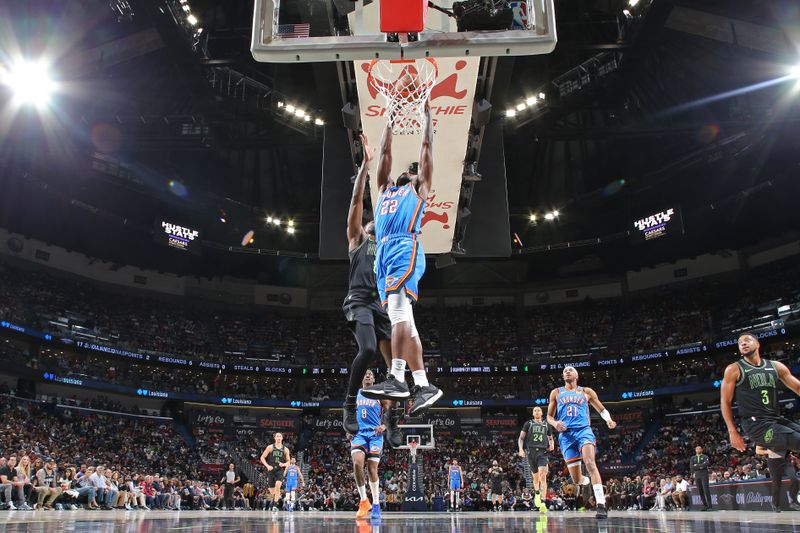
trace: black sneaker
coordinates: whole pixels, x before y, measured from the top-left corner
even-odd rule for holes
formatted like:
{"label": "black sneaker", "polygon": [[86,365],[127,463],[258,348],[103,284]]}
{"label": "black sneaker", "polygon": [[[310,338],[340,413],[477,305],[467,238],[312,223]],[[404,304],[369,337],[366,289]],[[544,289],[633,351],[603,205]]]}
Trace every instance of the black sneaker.
{"label": "black sneaker", "polygon": [[343,428],[345,432],[352,435],[356,435],[359,431],[359,427],[356,412],[356,399],[348,397],[343,406]]}
{"label": "black sneaker", "polygon": [[800,511],[800,504],[799,504],[792,502],[788,504],[791,511]]}
{"label": "black sneaker", "polygon": [[399,414],[395,408],[389,408],[384,414],[384,420],[383,422],[386,426],[386,435],[388,444],[392,449],[396,449],[401,446],[403,442],[401,430],[398,426]]}
{"label": "black sneaker", "polygon": [[778,513],[782,512],[780,508],[780,506],[776,505],[773,503],[771,504],[772,510],[773,512]]}
{"label": "black sneaker", "polygon": [[608,517],[608,512],[605,506],[606,505],[597,505],[596,519],[607,519]]}
{"label": "black sneaker", "polygon": [[361,390],[363,396],[370,399],[380,400],[407,399],[411,396],[407,383],[397,380],[391,373],[385,381]]}
{"label": "black sneaker", "polygon": [[435,386],[428,384],[430,385],[424,387],[414,386],[412,393],[413,406],[409,412],[409,416],[416,416],[427,410],[443,396],[443,392]]}

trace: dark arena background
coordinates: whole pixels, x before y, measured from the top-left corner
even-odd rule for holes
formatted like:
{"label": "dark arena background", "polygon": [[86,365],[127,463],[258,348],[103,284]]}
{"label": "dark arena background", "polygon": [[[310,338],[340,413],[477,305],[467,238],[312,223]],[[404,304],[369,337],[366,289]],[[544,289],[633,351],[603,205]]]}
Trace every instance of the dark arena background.
{"label": "dark arena background", "polygon": [[[406,0],[5,0],[0,3],[0,532],[471,532],[798,531],[800,434],[800,342],[800,4],[795,0]],[[373,307],[350,303],[348,249],[369,239],[360,223],[379,221],[377,244],[357,248]],[[386,235],[381,224],[401,217],[405,187],[383,195],[378,179],[395,179],[410,167],[416,206],[407,233]],[[391,330],[378,300],[383,277],[402,286],[398,299],[387,296],[393,344],[386,362],[374,342],[350,332]],[[367,366],[382,390],[412,388],[392,406],[347,391],[351,376],[357,390]],[[352,411],[360,431],[347,434],[343,417]],[[431,145],[426,136],[425,98],[430,100]],[[432,186],[422,193],[429,158],[432,153]],[[381,67],[407,70],[375,81]],[[400,242],[413,243],[414,256],[400,257]],[[408,271],[384,272],[396,257]],[[391,152],[380,140],[395,125]],[[404,303],[417,298],[411,323]],[[419,340],[425,364],[413,363]]]}

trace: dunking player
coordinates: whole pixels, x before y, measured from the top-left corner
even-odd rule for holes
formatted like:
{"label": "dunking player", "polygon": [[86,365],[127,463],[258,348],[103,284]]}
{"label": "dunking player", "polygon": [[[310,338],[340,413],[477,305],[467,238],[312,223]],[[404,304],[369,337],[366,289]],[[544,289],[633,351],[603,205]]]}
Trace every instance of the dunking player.
{"label": "dunking player", "polygon": [[[381,422],[382,407],[381,402],[363,396],[363,390],[374,384],[374,373],[370,370],[366,370],[363,380],[363,389],[357,392],[357,422],[360,430],[353,437],[351,443],[351,453],[356,483],[360,498],[360,504],[356,515],[356,519],[365,518],[371,514],[371,518],[376,519],[381,518],[380,499],[380,489],[378,473],[378,467],[382,453],[385,427]],[[372,505],[367,497],[364,475],[365,459],[368,464],[369,483],[373,499]]]}
{"label": "dunking player", "polygon": [[[800,425],[781,416],[777,395],[778,380],[782,381],[793,393],[800,395],[800,382],[783,363],[762,358],[760,354],[760,344],[754,334],[744,333],[738,339],[738,348],[742,358],[738,361],[727,366],[721,387],[721,411],[729,432],[732,447],[742,452],[746,450],[746,445],[734,422],[732,403],[735,394],[740,422],[745,433],[756,445],[769,451],[767,460],[772,482],[773,511],[780,512],[781,479],[787,468],[787,459],[789,451],[800,451]],[[800,510],[796,500],[798,482],[793,467],[789,466],[791,484],[790,489],[792,510]]]}
{"label": "dunking player", "polygon": [[362,392],[367,398],[394,399],[406,393],[407,387],[403,380],[406,361],[413,372],[414,387],[411,395],[413,404],[409,414],[413,416],[427,409],[442,397],[442,391],[428,382],[423,362],[423,350],[415,324],[411,302],[418,300],[418,283],[425,270],[425,256],[418,238],[426,199],[432,186],[433,166],[433,128],[428,98],[424,108],[424,130],[417,175],[410,170],[401,174],[394,183],[389,178],[392,166],[392,118],[388,121],[382,137],[377,179],[380,194],[376,207],[376,236],[378,244],[376,261],[378,290],[392,325],[392,375],[382,383]]}
{"label": "dunking player", "polygon": [[462,469],[457,460],[454,459],[450,465],[448,470],[450,497],[450,506],[449,511],[461,511],[460,503],[461,493],[464,483],[464,478]]}
{"label": "dunking player", "polygon": [[[547,508],[542,499],[542,494],[546,499],[547,489],[547,480],[549,461],[547,451],[554,451],[554,441],[550,427],[544,419],[541,407],[536,406],[532,409],[533,419],[527,421],[521,430],[518,440],[518,455],[523,458],[527,457],[533,478],[534,502],[540,512],[547,513]],[[523,447],[527,448],[527,453]]]}
{"label": "dunking player", "polygon": [[288,511],[293,512],[296,499],[296,490],[298,486],[298,480],[304,488],[305,482],[302,473],[296,464],[296,460],[293,456],[290,462],[286,467],[283,474],[286,481],[285,491],[286,495],[286,501],[285,506]]}
{"label": "dunking player", "polygon": [[[578,372],[573,366],[566,366],[563,371],[564,386],[551,390],[547,419],[547,422],[559,432],[559,445],[573,481],[579,486],[586,486],[591,482],[597,505],[596,518],[601,519],[607,518],[604,490],[601,477],[595,462],[595,453],[596,439],[590,425],[589,403],[595,408],[610,429],[614,429],[616,424],[600,401],[595,391],[590,388],[577,386]],[[585,463],[589,475],[587,479],[581,472],[581,462]]]}
{"label": "dunking player", "polygon": [[492,465],[488,472],[491,484],[492,503],[493,511],[499,512],[503,510],[503,489],[502,485],[503,479],[503,469],[499,465],[497,460],[493,460]]}
{"label": "dunking player", "polygon": [[274,443],[267,446],[260,458],[260,462],[267,468],[268,472],[267,480],[269,489],[272,496],[272,512],[278,512],[277,505],[281,495],[280,491],[283,479],[283,469],[290,464],[291,459],[289,450],[283,444],[283,434],[278,432],[274,436]]}
{"label": "dunking player", "polygon": [[[376,242],[375,237],[375,224],[371,221],[362,226],[364,191],[375,149],[370,149],[366,136],[362,135],[363,160],[354,184],[347,222],[347,237],[349,245],[350,268],[349,275],[349,289],[343,305],[343,309],[359,348],[358,353],[351,366],[347,395],[343,408],[343,426],[346,433],[353,435],[359,432],[359,425],[356,416],[356,396],[368,367],[376,356],[376,348],[379,347],[387,366],[391,369],[391,324],[378,296],[375,269]],[[388,408],[387,413],[387,436],[390,446],[395,447],[402,445],[402,436],[397,428],[397,417],[394,409]],[[408,398],[410,394],[407,388],[395,394],[392,398]],[[398,378],[404,383],[406,378],[401,374]]]}

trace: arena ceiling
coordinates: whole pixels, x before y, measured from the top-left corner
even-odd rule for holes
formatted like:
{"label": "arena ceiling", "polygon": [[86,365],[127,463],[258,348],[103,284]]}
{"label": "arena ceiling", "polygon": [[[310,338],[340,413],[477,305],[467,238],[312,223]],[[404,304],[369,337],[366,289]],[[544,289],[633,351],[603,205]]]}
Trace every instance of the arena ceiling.
{"label": "arena ceiling", "polygon": [[[292,284],[292,266],[312,260],[318,247],[321,165],[324,135],[343,135],[338,77],[334,65],[269,65],[256,63],[248,53],[253,0],[188,0],[203,30],[198,36],[175,22],[164,0],[76,0],[71,2],[11,0],[0,7],[0,59],[8,65],[15,55],[50,58],[53,75],[65,90],[52,100],[48,117],[27,109],[12,110],[12,95],[0,88],[0,226],[113,261],[170,271],[208,275],[229,274]],[[722,248],[746,245],[800,228],[795,202],[800,192],[800,89],[795,81],[779,81],[800,59],[800,11],[795,2],[727,1],[641,2],[647,8],[627,19],[628,0],[581,0],[557,3],[559,42],[554,54],[500,60],[493,98],[493,120],[503,121],[511,227],[520,240],[511,259],[526,264],[528,280],[571,272],[606,273]],[[207,248],[200,259],[155,247],[150,233],[154,219],[170,216],[202,226],[213,241],[236,247],[247,230],[256,230],[256,247],[298,254],[297,260]],[[656,245],[631,246],[626,233],[632,219],[675,204],[681,206],[686,234]],[[263,102],[276,96],[299,102],[327,124],[303,129],[272,112]],[[507,119],[504,111],[539,90],[547,91],[547,107]],[[267,216],[294,221],[297,231],[292,236],[265,223]],[[556,208],[560,217],[549,223],[542,216]]]}

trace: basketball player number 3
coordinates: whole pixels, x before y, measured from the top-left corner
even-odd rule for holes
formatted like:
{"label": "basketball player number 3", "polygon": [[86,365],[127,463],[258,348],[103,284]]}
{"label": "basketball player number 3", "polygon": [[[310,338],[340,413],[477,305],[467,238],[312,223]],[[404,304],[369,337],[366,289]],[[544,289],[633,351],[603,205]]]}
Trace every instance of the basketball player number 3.
{"label": "basketball player number 3", "polygon": [[762,399],[762,403],[765,405],[769,405],[769,392],[766,390],[762,390],[761,393]]}
{"label": "basketball player number 3", "polygon": [[392,214],[396,212],[398,204],[398,200],[394,199],[384,201],[381,207],[380,213],[381,215]]}

